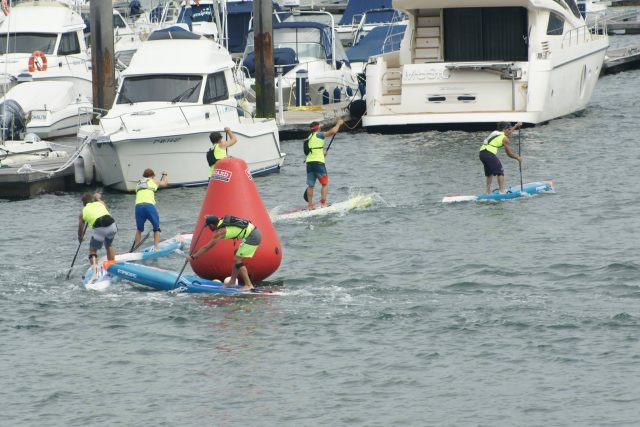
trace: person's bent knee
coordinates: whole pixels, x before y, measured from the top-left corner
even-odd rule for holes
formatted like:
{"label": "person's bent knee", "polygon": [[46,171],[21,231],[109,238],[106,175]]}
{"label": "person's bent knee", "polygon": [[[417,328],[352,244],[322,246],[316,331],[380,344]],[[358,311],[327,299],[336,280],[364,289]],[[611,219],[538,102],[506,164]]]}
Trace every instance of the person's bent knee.
{"label": "person's bent knee", "polygon": [[322,186],[325,187],[328,185],[328,181],[329,181],[328,175],[326,175],[319,177],[319,181]]}

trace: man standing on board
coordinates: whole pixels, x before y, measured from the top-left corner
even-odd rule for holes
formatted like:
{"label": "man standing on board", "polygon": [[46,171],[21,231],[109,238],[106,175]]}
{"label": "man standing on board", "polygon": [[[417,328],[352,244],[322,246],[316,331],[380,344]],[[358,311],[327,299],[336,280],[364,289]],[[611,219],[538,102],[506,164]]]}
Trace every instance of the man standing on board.
{"label": "man standing on board", "polygon": [[320,203],[321,207],[326,207],[326,201],[328,189],[328,175],[326,170],[325,159],[327,152],[324,147],[325,138],[335,135],[344,121],[340,118],[334,127],[324,132],[320,132],[320,123],[315,121],[310,124],[310,129],[311,133],[305,142],[305,147],[307,178],[307,182],[306,199],[308,203],[308,209],[314,209],[313,198],[314,188],[316,179],[322,184]]}
{"label": "man standing on board", "polygon": [[497,125],[497,130],[492,132],[484,141],[480,148],[479,157],[484,166],[484,170],[486,179],[486,193],[490,195],[493,176],[497,176],[499,191],[502,195],[504,192],[504,174],[503,167],[497,155],[498,150],[503,146],[507,156],[521,162],[522,158],[513,151],[510,146],[509,136],[513,131],[522,128],[521,122],[513,126],[508,122],[499,122]]}
{"label": "man standing on board", "polygon": [[158,188],[165,187],[169,184],[168,177],[166,172],[162,172],[160,180],[156,180],[154,171],[148,167],[143,173],[143,178],[137,183],[136,188],[135,214],[136,222],[136,231],[134,241],[134,249],[139,246],[141,239],[141,235],[144,230],[144,225],[147,220],[152,224],[154,236],[154,250],[157,251],[158,247],[161,229],[160,228],[159,215],[156,207],[155,194]]}
{"label": "man standing on board", "polygon": [[102,202],[101,193],[97,192],[93,194],[88,193],[82,196],[83,208],[79,217],[78,234],[78,240],[82,243],[85,221],[94,230],[90,241],[89,258],[92,268],[93,278],[96,278],[98,269],[97,260],[97,252],[104,244],[107,254],[107,258],[111,261],[115,259],[115,251],[112,246],[113,240],[117,231],[117,227],[113,218],[110,214],[104,201]]}

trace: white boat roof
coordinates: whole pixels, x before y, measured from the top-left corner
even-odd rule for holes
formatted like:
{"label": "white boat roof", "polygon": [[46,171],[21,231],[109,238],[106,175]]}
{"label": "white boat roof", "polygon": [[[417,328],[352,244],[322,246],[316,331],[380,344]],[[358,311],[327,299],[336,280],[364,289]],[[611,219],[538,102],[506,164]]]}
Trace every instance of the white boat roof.
{"label": "white boat roof", "polygon": [[12,33],[16,32],[21,33],[25,32],[36,33],[63,33],[81,30],[85,28],[84,22],[80,15],[68,7],[62,4],[54,2],[46,2],[42,3],[34,2],[16,4],[10,10],[10,16],[0,24],[0,33],[7,33],[7,28]]}
{"label": "white boat roof", "polygon": [[209,39],[203,37],[199,39],[168,39],[147,41],[143,42],[134,54],[129,65],[121,74],[122,76],[160,74],[207,74],[226,69],[231,69],[234,65],[231,55],[225,48]]}

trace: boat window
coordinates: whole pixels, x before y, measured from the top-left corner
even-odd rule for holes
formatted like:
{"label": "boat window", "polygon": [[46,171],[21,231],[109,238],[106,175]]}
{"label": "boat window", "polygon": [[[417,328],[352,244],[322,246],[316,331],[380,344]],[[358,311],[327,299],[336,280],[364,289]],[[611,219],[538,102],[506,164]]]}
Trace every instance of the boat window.
{"label": "boat window", "polygon": [[567,3],[570,9],[576,18],[582,18],[582,16],[579,8],[575,0],[567,0]]}
{"label": "boat window", "polygon": [[564,0],[553,0],[563,8],[566,9],[568,9],[568,7],[566,3],[565,4]]}
{"label": "boat window", "polygon": [[[283,49],[288,48],[294,51],[299,61],[303,62],[304,59],[316,59],[327,60],[327,54],[324,47],[320,42],[320,31],[314,28],[306,28],[302,29],[296,28],[278,29],[274,31],[273,40],[273,45],[274,49]],[[247,48],[244,56],[246,57],[254,51],[253,40],[253,33],[252,31],[247,39]]]}
{"label": "boat window", "polygon": [[113,23],[113,28],[125,28],[127,27],[126,24],[123,19],[120,15],[114,14],[113,17],[112,21]]}
{"label": "boat window", "polygon": [[225,77],[224,72],[217,72],[219,73],[212,74],[207,77],[207,81],[205,87],[203,102],[205,104],[209,104],[214,102],[228,99],[229,95],[226,81]]}
{"label": "boat window", "polygon": [[26,53],[30,54],[36,51],[41,51],[48,55],[53,54],[57,38],[57,34],[39,33],[12,33],[9,38],[7,47],[7,35],[5,34],[0,35],[0,54],[13,53]]}
{"label": "boat window", "polygon": [[77,33],[68,33],[62,34],[58,51],[58,55],[64,55],[77,54],[81,51]]}
{"label": "boat window", "polygon": [[556,14],[552,12],[549,14],[549,18],[546,35],[562,35],[564,30],[564,22],[563,18]]}
{"label": "boat window", "polygon": [[122,104],[142,102],[187,102],[194,103],[198,101],[203,78],[199,75],[150,75],[146,76],[139,76],[125,77],[118,95],[117,104]]}
{"label": "boat window", "polygon": [[443,24],[444,58],[445,62],[462,61],[528,61],[528,16],[527,9],[522,7],[485,7],[483,8],[447,8],[443,10]]}

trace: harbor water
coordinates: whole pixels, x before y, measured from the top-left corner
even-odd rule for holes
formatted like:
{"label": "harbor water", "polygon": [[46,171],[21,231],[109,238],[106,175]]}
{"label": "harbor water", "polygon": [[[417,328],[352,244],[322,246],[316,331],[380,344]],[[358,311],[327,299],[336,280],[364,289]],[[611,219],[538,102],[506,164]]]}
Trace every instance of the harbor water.
{"label": "harbor water", "polygon": [[[640,159],[638,140],[640,71],[602,77],[586,112],[513,134],[512,146],[523,153],[523,181],[554,180],[557,193],[498,203],[441,204],[446,194],[478,194],[485,186],[478,150],[485,133],[429,132],[401,135],[339,133],[329,151],[330,203],[344,200],[351,194],[376,194],[374,206],[340,215],[276,223],[284,254],[282,266],[266,283],[284,295],[264,296],[207,296],[141,291],[121,281],[104,292],[90,292],[81,287],[81,277],[88,264],[85,240],[70,280],[64,279],[78,244],[76,238],[81,193],[45,195],[22,201],[0,201],[0,325],[1,349],[0,425],[7,426],[530,426],[637,426],[640,401],[640,261],[638,257],[638,174]],[[301,194],[306,182],[301,140],[283,141],[287,159],[281,173],[255,180],[267,210],[304,206]],[[192,231],[206,190],[202,187],[164,189],[157,194],[163,237]],[[129,249],[134,235],[134,195],[104,192],[120,230],[114,244],[119,253]],[[517,163],[502,154],[507,186],[521,183]],[[178,271],[184,262],[178,256],[154,264]]]}

